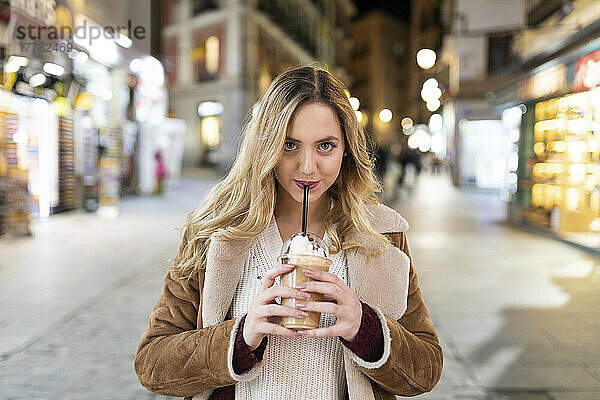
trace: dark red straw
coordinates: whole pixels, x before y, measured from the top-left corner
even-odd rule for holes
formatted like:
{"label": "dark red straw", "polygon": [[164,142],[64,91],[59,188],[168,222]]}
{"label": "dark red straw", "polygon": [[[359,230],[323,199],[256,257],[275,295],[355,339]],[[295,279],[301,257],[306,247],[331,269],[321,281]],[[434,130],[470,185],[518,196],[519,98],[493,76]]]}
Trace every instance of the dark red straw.
{"label": "dark red straw", "polygon": [[308,201],[309,185],[304,185],[303,205],[302,220],[302,233],[306,234],[307,230],[307,223],[308,205]]}

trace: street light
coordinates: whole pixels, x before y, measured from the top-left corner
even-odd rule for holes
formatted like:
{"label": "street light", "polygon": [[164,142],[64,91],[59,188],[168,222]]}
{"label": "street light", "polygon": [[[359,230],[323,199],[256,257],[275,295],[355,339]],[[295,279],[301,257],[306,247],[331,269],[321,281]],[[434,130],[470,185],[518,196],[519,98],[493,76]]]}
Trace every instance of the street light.
{"label": "street light", "polygon": [[441,115],[439,114],[432,114],[429,120],[429,128],[432,132],[436,132],[441,131],[441,130],[443,126],[443,119]]}
{"label": "street light", "polygon": [[86,52],[82,51],[80,53],[79,51],[75,57],[75,61],[78,63],[82,64],[88,61],[89,57]]}
{"label": "street light", "polygon": [[428,79],[423,83],[423,87],[438,87],[439,85],[438,81],[434,78],[433,77]]}
{"label": "street light", "polygon": [[63,75],[65,71],[64,67],[54,63],[48,62],[43,65],[43,69],[46,73],[57,76],[61,76]]}
{"label": "street light", "polygon": [[435,87],[427,86],[428,87],[424,87],[421,91],[421,96],[423,100],[427,102],[427,101],[435,99],[439,99],[441,97],[442,93],[439,87]]}
{"label": "street light", "polygon": [[418,51],[416,56],[417,58],[417,63],[420,67],[424,69],[428,69],[432,68],[435,64],[436,58],[436,54],[433,50],[424,48]]}
{"label": "street light", "polygon": [[18,71],[21,67],[25,67],[29,64],[29,60],[25,57],[21,56],[10,56],[5,66],[4,71],[8,73],[13,73]]}
{"label": "street light", "polygon": [[404,117],[401,122],[401,126],[406,129],[409,129],[413,127],[413,120],[409,117]]}
{"label": "street light", "polygon": [[207,101],[199,104],[197,110],[200,117],[217,116],[222,114],[224,108],[222,104],[218,102],[211,101]]}
{"label": "street light", "polygon": [[382,122],[386,123],[390,122],[393,116],[393,115],[390,109],[384,108],[379,113],[379,118]]}
{"label": "street light", "polygon": [[431,99],[426,102],[426,106],[429,111],[433,112],[437,110],[441,105],[441,103],[439,99]]}
{"label": "street light", "polygon": [[129,67],[130,66],[131,71],[136,72],[140,72],[142,68],[142,60],[138,58],[131,60]]}
{"label": "street light", "polygon": [[422,99],[426,102],[432,100],[441,98],[442,92],[438,85],[438,81],[434,78],[430,78],[424,82],[423,87],[421,91],[421,95]]}
{"label": "street light", "polygon": [[355,112],[358,122],[361,123],[363,119],[363,113],[361,111],[355,110]]}
{"label": "street light", "polygon": [[40,73],[38,73],[34,75],[29,79],[29,83],[32,87],[36,87],[42,85],[46,82],[46,78],[44,74]]}

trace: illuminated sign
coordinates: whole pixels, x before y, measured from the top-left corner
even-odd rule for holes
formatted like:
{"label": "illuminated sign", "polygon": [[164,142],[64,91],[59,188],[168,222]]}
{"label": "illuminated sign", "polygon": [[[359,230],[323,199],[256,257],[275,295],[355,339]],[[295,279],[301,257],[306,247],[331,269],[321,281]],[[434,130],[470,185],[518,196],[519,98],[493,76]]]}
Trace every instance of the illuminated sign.
{"label": "illuminated sign", "polygon": [[573,85],[573,90],[578,91],[587,90],[600,85],[600,49],[581,58],[577,62],[576,70]]}

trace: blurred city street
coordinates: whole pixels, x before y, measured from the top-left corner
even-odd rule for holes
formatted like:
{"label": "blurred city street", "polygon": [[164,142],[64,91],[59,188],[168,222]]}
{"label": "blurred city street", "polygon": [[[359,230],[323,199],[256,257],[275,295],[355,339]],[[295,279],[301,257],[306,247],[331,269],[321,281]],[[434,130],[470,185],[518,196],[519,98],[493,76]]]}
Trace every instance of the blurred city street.
{"label": "blurred city street", "polygon": [[[494,192],[456,190],[447,176],[423,174],[411,195],[403,191],[392,205],[406,217],[411,226],[408,235],[424,295],[444,349],[445,361],[441,381],[432,392],[418,398],[436,400],[495,399],[594,400],[600,398],[600,313],[596,306],[600,301],[600,260],[563,243],[518,230],[505,224],[505,206]],[[0,241],[0,399],[160,399],[139,386],[133,367],[135,348],[162,287],[163,278],[180,240],[175,228],[183,222],[186,214],[195,208],[215,178],[198,169],[170,187],[163,196],[123,198],[118,219],[103,219],[81,212],[60,215],[32,225],[33,237]]]}
{"label": "blurred city street", "polygon": [[[393,386],[396,376],[379,367],[371,379],[354,379],[359,368],[336,348],[290,341],[313,351],[331,364],[312,357],[318,377],[304,380],[297,372],[303,360],[279,361],[244,389],[218,391],[210,399],[302,397],[336,399],[346,392],[351,400],[379,398],[378,386],[406,394],[405,383],[427,400],[600,400],[600,24],[600,0],[0,0],[0,399],[160,399],[141,385],[133,367],[137,346],[180,244],[180,228],[221,177],[228,179],[204,205],[220,217],[193,225],[209,234],[222,229],[247,232],[255,210],[274,210],[283,236],[302,224],[320,228],[327,200],[294,214],[301,199],[283,191],[286,173],[303,192],[306,206],[309,191],[332,186],[344,205],[342,213],[330,211],[335,221],[359,227],[355,212],[363,195],[375,191],[371,172],[385,189],[379,200],[401,213],[411,226],[407,234],[423,294],[445,355],[439,383],[440,349],[431,349],[431,359],[399,339],[403,358],[391,367],[406,379]],[[172,336],[147,350],[142,382],[155,389],[169,380],[184,394],[189,380],[213,387],[223,384],[212,346],[187,340],[192,358]],[[220,294],[237,289],[230,306],[206,289],[205,294],[236,315],[243,315],[242,299],[254,299],[251,289],[272,261],[257,243],[237,283],[217,273],[219,284],[206,285]],[[348,267],[364,263],[352,262],[337,270],[360,294],[390,315],[398,308],[394,289],[376,290],[372,279],[358,279],[364,271],[387,283],[404,284],[404,280]],[[426,318],[416,310],[402,321],[414,334],[431,338]],[[180,267],[208,263],[200,243],[181,258]],[[245,334],[260,340],[258,311]],[[206,370],[198,372],[195,355],[207,354]],[[206,307],[203,322],[226,314]],[[273,388],[273,369],[284,376],[282,388]],[[357,322],[359,307],[338,307]],[[321,251],[309,245],[295,255]],[[183,334],[201,338],[210,329]],[[170,311],[177,324],[186,313]],[[266,233],[265,244],[280,242]],[[390,273],[404,270],[398,260]],[[272,175],[281,183],[273,193]]]}

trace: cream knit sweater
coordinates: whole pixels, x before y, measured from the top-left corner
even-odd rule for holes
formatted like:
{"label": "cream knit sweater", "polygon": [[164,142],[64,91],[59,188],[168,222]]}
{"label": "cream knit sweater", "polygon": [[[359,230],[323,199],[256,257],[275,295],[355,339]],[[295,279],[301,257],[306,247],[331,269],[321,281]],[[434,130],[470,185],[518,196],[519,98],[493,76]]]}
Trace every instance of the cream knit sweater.
{"label": "cream knit sweater", "polygon": [[[235,400],[287,400],[291,399],[314,400],[344,400],[346,393],[346,382],[343,361],[343,349],[338,337],[314,338],[291,338],[268,334],[268,344],[264,353],[262,369],[256,378],[247,382],[237,382],[235,388]],[[259,291],[262,278],[268,270],[276,266],[278,257],[283,243],[274,216],[268,227],[258,238],[250,250],[228,314],[228,318],[239,318],[247,313],[252,300]],[[333,260],[329,271],[335,274],[347,284],[347,274],[346,255],[343,251],[329,257]],[[332,326],[336,320],[331,314],[321,314],[320,327]],[[330,242],[326,233],[323,239],[329,247]]]}

